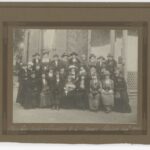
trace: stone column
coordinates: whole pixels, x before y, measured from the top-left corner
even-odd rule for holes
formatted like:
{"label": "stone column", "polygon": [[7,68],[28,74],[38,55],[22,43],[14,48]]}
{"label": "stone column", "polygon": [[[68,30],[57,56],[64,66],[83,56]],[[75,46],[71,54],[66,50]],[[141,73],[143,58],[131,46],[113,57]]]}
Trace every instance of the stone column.
{"label": "stone column", "polygon": [[110,30],[110,42],[111,48],[110,52],[115,58],[115,30]]}
{"label": "stone column", "polygon": [[89,56],[91,52],[91,34],[92,30],[88,30],[88,49],[87,56],[87,60],[89,60]]}
{"label": "stone column", "polygon": [[124,74],[126,81],[127,79],[127,53],[128,39],[128,30],[123,30],[123,32],[122,43],[123,43],[122,46],[123,44],[121,54],[124,61]]}

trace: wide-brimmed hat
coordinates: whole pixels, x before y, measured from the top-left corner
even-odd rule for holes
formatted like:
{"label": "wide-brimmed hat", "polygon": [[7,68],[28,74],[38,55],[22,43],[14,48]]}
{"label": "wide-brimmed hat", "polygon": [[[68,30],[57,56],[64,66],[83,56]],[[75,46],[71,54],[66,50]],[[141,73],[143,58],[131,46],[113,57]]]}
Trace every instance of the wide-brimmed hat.
{"label": "wide-brimmed hat", "polygon": [[107,69],[104,73],[105,77],[107,75],[110,75],[110,73]]}
{"label": "wide-brimmed hat", "polygon": [[100,56],[96,59],[101,59],[105,60],[106,59],[102,56]]}
{"label": "wide-brimmed hat", "polygon": [[54,54],[53,57],[59,57],[59,55],[58,54]]}
{"label": "wide-brimmed hat", "polygon": [[43,55],[48,55],[49,53],[49,51],[44,50],[43,53]]}
{"label": "wide-brimmed hat", "polygon": [[63,57],[67,56],[68,58],[68,54],[66,53],[64,53],[60,56]]}
{"label": "wide-brimmed hat", "polygon": [[71,65],[67,68],[72,69],[77,69],[78,67],[74,65]]}
{"label": "wide-brimmed hat", "polygon": [[31,62],[28,62],[28,66],[29,65],[33,66],[33,62],[29,61]]}
{"label": "wide-brimmed hat", "polygon": [[77,56],[79,55],[75,52],[73,52],[69,55],[72,56],[74,55]]}
{"label": "wide-brimmed hat", "polygon": [[40,54],[39,53],[35,53],[34,56],[40,56]]}
{"label": "wide-brimmed hat", "polygon": [[92,57],[96,58],[97,57],[93,54],[90,54],[89,59],[93,58]]}
{"label": "wide-brimmed hat", "polygon": [[109,53],[107,56],[108,57],[113,57],[113,55]]}

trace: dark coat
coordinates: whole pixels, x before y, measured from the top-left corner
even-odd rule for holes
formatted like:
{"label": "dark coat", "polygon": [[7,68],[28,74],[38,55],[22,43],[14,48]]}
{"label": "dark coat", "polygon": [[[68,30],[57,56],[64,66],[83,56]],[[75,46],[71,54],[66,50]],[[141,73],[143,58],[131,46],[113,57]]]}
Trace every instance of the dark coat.
{"label": "dark coat", "polygon": [[114,87],[115,91],[114,89],[115,95],[115,110],[119,112],[125,112],[123,113],[129,112],[127,113],[131,112],[131,108],[129,104],[129,99],[127,91],[127,86],[124,78],[122,77],[115,77]]}
{"label": "dark coat", "polygon": [[117,62],[113,59],[111,60],[107,60],[106,63],[106,68],[110,73],[111,79],[114,79],[114,73],[117,66]]}
{"label": "dark coat", "polygon": [[34,59],[32,60],[33,64],[33,68],[35,69],[37,65],[41,65],[41,59]]}
{"label": "dark coat", "polygon": [[59,59],[56,64],[56,61],[52,60],[54,61],[52,61],[50,66],[55,70],[53,71],[59,71],[62,66],[62,64],[60,60]]}
{"label": "dark coat", "polygon": [[18,91],[17,98],[16,102],[21,104],[21,106],[24,102],[25,101],[26,101],[28,86],[28,70],[23,70],[25,69],[21,68],[18,75],[19,85]]}

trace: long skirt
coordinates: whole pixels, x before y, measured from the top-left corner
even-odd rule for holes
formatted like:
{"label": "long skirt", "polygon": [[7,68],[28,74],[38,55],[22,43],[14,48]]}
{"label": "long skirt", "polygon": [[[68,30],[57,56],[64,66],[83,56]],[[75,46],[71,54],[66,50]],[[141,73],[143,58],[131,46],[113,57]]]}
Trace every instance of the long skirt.
{"label": "long skirt", "polygon": [[109,92],[103,92],[101,93],[102,101],[104,107],[107,106],[113,107],[114,105],[114,94]]}
{"label": "long skirt", "polygon": [[28,97],[28,91],[27,93],[28,89],[27,84],[19,84],[19,86],[17,96],[16,103],[18,103],[22,105],[23,107],[23,104],[27,101]]}
{"label": "long skirt", "polygon": [[76,106],[78,109],[87,109],[88,107],[88,99],[87,92],[84,90],[79,90],[77,93]]}
{"label": "long skirt", "polygon": [[97,111],[99,109],[100,101],[100,94],[99,93],[95,94],[90,93],[89,96],[89,109],[95,111]]}
{"label": "long skirt", "polygon": [[115,101],[114,110],[118,112],[126,113],[130,113],[131,112],[131,108],[129,104],[129,100],[128,96],[127,91],[120,90],[122,91],[116,91],[115,94]]}
{"label": "long skirt", "polygon": [[76,92],[74,91],[69,92],[66,96],[66,94],[63,94],[62,105],[63,108],[70,109],[77,108],[76,103],[77,98],[76,97]]}
{"label": "long skirt", "polygon": [[51,103],[51,96],[49,91],[47,89],[46,91],[42,91],[40,95],[40,107],[50,107]]}
{"label": "long skirt", "polygon": [[22,96],[23,92],[22,94],[23,90],[23,86],[19,83],[18,91],[17,96],[16,103],[18,103],[22,104],[23,96],[22,98],[23,94]]}
{"label": "long skirt", "polygon": [[28,94],[23,102],[23,104],[22,104],[25,109],[28,109],[35,108],[39,107],[39,103],[40,97],[39,93],[31,90],[30,91],[29,89]]}

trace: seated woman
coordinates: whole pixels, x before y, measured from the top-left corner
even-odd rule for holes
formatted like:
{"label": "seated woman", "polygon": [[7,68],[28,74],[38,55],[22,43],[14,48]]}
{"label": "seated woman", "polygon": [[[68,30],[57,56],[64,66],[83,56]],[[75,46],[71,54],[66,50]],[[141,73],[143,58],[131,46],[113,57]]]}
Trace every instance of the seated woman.
{"label": "seated woman", "polygon": [[110,75],[109,71],[105,71],[105,78],[102,82],[102,89],[101,93],[103,106],[104,106],[105,112],[109,113],[112,109],[114,105],[114,83],[112,79],[110,79]]}
{"label": "seated woman", "polygon": [[76,91],[74,90],[76,90],[76,86],[73,81],[71,76],[69,75],[67,78],[67,80],[64,86],[64,90],[63,103],[63,107],[66,108],[74,108],[75,106],[75,99],[76,101],[75,96]]}
{"label": "seated woman", "polygon": [[98,111],[100,104],[100,94],[101,90],[102,86],[101,88],[101,83],[97,76],[97,74],[92,74],[90,82],[90,86],[89,84],[90,88],[89,97],[89,109],[92,111]]}
{"label": "seated woman", "polygon": [[115,99],[115,103],[114,107],[115,111],[125,113],[129,113],[131,112],[131,108],[129,104],[129,100],[127,91],[127,87],[125,79],[123,78],[121,73],[119,69],[116,69],[115,74],[114,85]]}

